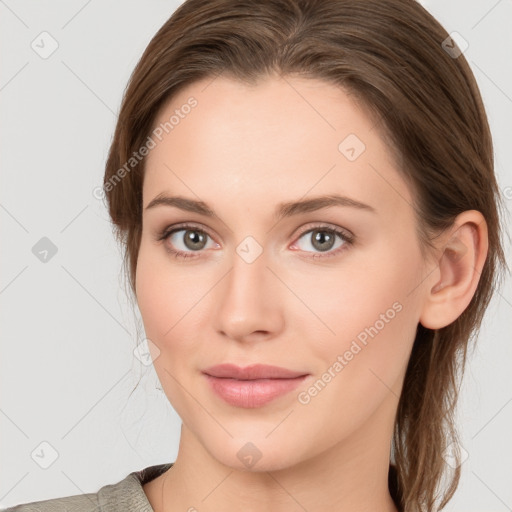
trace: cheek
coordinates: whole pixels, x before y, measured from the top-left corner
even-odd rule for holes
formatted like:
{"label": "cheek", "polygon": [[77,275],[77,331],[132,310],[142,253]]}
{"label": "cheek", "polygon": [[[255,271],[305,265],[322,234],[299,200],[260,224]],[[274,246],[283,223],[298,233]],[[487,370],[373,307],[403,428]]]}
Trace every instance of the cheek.
{"label": "cheek", "polygon": [[189,323],[194,313],[193,305],[197,303],[205,291],[197,288],[198,282],[191,282],[190,278],[179,266],[169,261],[170,256],[161,248],[150,247],[141,244],[137,265],[136,284],[137,300],[143,323],[146,337],[154,344],[151,354],[155,370],[167,397],[179,414],[186,414],[186,408],[182,403],[185,398],[178,382],[182,382],[183,361],[189,359],[188,351],[195,349],[191,335],[193,331]]}
{"label": "cheek", "polygon": [[136,282],[137,300],[147,335],[151,339],[152,335],[158,344],[164,343],[173,336],[173,332],[192,306],[200,300],[202,290],[198,289],[195,282],[190,282],[190,276],[170,260],[173,256],[166,253],[164,247],[151,247],[143,242],[140,249],[137,263]]}
{"label": "cheek", "polygon": [[304,315],[295,329],[308,333],[308,359],[314,361],[315,379],[299,398],[304,406],[304,421],[311,423],[311,429],[322,429],[326,437],[333,436],[347,435],[378,410],[383,403],[393,403],[400,397],[402,380],[414,340],[418,318],[417,299],[410,292],[418,273],[417,265],[421,261],[410,255],[400,257],[391,251],[380,250],[377,257],[368,257],[364,264],[360,261],[342,268],[337,275],[316,275],[315,279],[307,279],[303,284],[304,288],[298,294],[308,292],[308,305],[332,332],[323,327],[312,315]]}
{"label": "cheek", "polygon": [[[344,356],[344,373],[361,379],[362,374],[368,385],[377,379],[369,370],[388,381],[394,381],[407,361],[415,334],[419,316],[419,298],[412,292],[421,281],[421,255],[414,246],[407,251],[394,249],[405,245],[383,243],[369,251],[347,259],[340,264],[339,271],[316,272],[314,277],[302,281],[301,289],[298,294],[308,298],[307,304],[321,323],[310,314],[300,320],[303,330],[310,333],[311,340],[315,340],[311,347],[315,355],[327,368],[334,363],[339,355]],[[318,337],[318,327],[326,334]]]}
{"label": "cheek", "polygon": [[161,256],[165,251],[160,247],[156,248],[150,247],[142,242],[137,263],[136,283],[137,301],[147,337],[157,345],[161,351],[165,351],[166,340],[172,339],[173,327],[185,313],[185,301],[183,296],[187,289],[179,282],[179,277],[172,272],[173,267],[165,258],[170,256]]}
{"label": "cheek", "polygon": [[168,254],[162,247],[154,247],[141,245],[137,266],[136,281],[137,299],[146,335],[157,348],[152,353],[153,365],[166,395],[179,414],[186,415],[187,397],[178,383],[185,383],[197,365],[196,360],[201,352],[201,341],[204,337],[211,315],[209,309],[211,305],[208,294],[219,278],[211,268],[200,271],[200,266],[184,266],[172,260],[173,256]]}

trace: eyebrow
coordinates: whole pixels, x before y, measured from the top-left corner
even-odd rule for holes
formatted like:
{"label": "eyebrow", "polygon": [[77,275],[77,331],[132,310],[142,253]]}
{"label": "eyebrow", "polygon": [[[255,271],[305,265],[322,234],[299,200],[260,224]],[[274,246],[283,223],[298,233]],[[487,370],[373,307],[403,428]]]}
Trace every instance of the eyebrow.
{"label": "eyebrow", "polygon": [[[281,203],[276,207],[275,216],[277,220],[295,215],[314,211],[329,207],[336,206],[349,207],[373,213],[377,213],[375,209],[369,205],[348,197],[335,194],[315,197],[308,199]],[[200,214],[209,217],[216,217],[215,213],[206,203],[178,196],[168,196],[162,193],[157,196],[146,206],[145,211],[160,206],[169,206],[178,208],[186,211]]]}

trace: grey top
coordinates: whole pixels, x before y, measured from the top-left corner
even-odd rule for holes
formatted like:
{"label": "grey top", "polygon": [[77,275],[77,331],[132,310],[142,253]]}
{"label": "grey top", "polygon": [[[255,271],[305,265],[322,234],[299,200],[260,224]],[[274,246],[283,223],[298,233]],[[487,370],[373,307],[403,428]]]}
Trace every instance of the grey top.
{"label": "grey top", "polygon": [[141,470],[133,472],[117,483],[105,485],[95,493],[81,494],[22,504],[2,510],[2,512],[154,512],[142,487],[146,483],[152,480],[163,473],[173,465],[173,463],[167,463],[147,467]]}

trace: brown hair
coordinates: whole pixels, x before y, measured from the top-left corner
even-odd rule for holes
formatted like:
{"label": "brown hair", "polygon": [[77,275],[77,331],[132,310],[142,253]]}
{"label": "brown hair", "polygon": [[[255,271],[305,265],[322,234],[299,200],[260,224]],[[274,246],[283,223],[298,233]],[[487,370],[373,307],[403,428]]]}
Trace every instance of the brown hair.
{"label": "brown hair", "polygon": [[[106,166],[104,188],[117,239],[125,246],[124,263],[129,266],[130,288],[135,295],[135,275],[142,228],[142,193],[145,158],[127,172],[118,173],[134,152],[143,146],[163,105],[182,88],[197,80],[222,74],[252,84],[275,73],[320,79],[339,86],[359,99],[380,121],[380,131],[390,140],[402,174],[413,189],[421,249],[432,248],[433,237],[452,225],[457,214],[470,209],[480,210],[488,224],[489,249],[476,292],[467,308],[454,323],[433,331],[419,324],[398,406],[392,444],[389,487],[398,509],[409,512],[442,509],[454,494],[460,479],[458,440],[454,419],[459,380],[464,372],[468,343],[477,332],[500,276],[500,265],[507,267],[501,243],[500,210],[503,206],[494,172],[492,140],[480,93],[473,75],[463,55],[450,54],[442,44],[449,34],[422,6],[412,0],[186,0],[155,34],[134,70],[125,91]],[[458,462],[440,495],[437,491],[447,468],[442,454],[452,442],[452,454]]]}

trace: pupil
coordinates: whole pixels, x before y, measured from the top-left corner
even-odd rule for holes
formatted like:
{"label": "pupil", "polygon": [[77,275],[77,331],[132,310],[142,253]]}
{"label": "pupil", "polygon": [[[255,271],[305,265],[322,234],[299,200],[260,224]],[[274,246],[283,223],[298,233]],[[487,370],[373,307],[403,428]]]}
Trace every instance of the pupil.
{"label": "pupil", "polygon": [[[318,249],[322,251],[329,250],[333,245],[334,238],[331,234],[324,231],[314,231],[314,246]],[[327,240],[327,246],[323,245]]]}
{"label": "pupil", "polygon": [[[202,248],[201,246],[204,241],[204,236],[198,232],[194,231],[187,231],[186,235],[186,244],[189,248],[193,249]],[[190,245],[187,243],[188,242],[190,242]]]}

